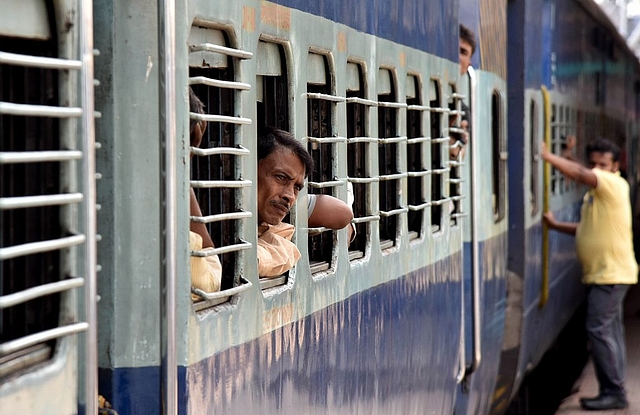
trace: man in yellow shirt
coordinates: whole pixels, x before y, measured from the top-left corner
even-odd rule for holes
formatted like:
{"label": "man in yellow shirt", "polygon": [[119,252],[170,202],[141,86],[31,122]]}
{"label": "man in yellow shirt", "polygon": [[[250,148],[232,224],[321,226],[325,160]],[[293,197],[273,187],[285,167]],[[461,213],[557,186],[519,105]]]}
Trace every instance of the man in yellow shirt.
{"label": "man in yellow shirt", "polygon": [[576,236],[577,255],[583,267],[583,283],[587,285],[587,312],[586,329],[591,345],[591,352],[600,389],[598,397],[580,399],[583,409],[594,410],[620,409],[628,407],[624,385],[625,359],[626,355],[622,311],[623,299],[630,285],[637,283],[638,269],[634,254],[632,238],[632,217],[628,183],[618,173],[620,148],[607,139],[599,139],[587,146],[587,155],[591,170],[576,162],[550,153],[543,142],[541,157],[566,176],[592,188],[584,196],[579,223],[557,222],[551,212],[545,212],[544,219],[549,228]]}

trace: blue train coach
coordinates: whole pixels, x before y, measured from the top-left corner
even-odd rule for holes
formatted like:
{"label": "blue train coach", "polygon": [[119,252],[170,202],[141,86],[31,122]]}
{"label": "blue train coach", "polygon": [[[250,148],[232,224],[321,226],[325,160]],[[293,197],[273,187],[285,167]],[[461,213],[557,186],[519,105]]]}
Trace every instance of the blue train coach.
{"label": "blue train coach", "polygon": [[[527,375],[539,365],[584,299],[571,240],[545,231],[540,218],[546,208],[566,219],[576,218],[583,189],[544,168],[537,154],[542,140],[559,154],[569,135],[579,136],[577,157],[591,137],[608,134],[626,149],[626,173],[634,190],[638,184],[637,152],[640,70],[637,60],[592,0],[475,0],[219,1],[24,0],[6,5],[0,18],[0,408],[11,413],[96,413],[106,400],[117,414],[244,414],[252,412],[287,414],[510,414],[526,405]],[[292,270],[274,278],[260,278],[257,265],[257,139],[264,124],[291,132],[309,151],[316,164],[287,219],[295,228],[293,240],[303,255]],[[350,242],[348,231],[309,226],[307,200],[310,194],[329,194],[351,205],[356,236]],[[191,286],[191,257],[219,256],[222,268],[221,290],[209,293]],[[476,32],[477,45],[470,70],[460,75],[458,35],[461,22]],[[215,248],[189,249],[191,221],[206,225]],[[208,121],[201,147],[190,147],[189,121]],[[449,137],[462,132],[461,116],[469,117],[468,143],[461,153]],[[204,102],[204,114],[189,111],[189,88]],[[203,216],[190,214],[190,193],[196,194]]]}

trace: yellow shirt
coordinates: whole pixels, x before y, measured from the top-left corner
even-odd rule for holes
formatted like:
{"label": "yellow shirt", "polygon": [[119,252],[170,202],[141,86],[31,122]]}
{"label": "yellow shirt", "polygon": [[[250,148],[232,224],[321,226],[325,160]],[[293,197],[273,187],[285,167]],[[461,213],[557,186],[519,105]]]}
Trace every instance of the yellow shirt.
{"label": "yellow shirt", "polygon": [[581,218],[576,233],[576,246],[577,254],[583,268],[583,283],[603,285],[612,284],[636,284],[638,274],[638,266],[635,260],[632,237],[632,217],[628,183],[619,174],[597,169],[592,169],[597,177],[597,186],[585,194],[581,210]]}

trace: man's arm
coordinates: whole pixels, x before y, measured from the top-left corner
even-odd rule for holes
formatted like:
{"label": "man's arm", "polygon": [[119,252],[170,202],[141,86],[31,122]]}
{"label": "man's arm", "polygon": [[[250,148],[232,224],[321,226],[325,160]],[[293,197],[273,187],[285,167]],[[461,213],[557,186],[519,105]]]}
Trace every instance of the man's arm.
{"label": "man's arm", "polygon": [[541,145],[541,157],[566,176],[581,183],[585,184],[593,188],[597,187],[597,177],[594,172],[579,163],[556,155],[549,152],[544,142]]}
{"label": "man's arm", "polygon": [[353,214],[349,206],[344,201],[328,195],[318,194],[316,197],[315,207],[308,219],[308,227],[324,227],[332,229],[341,229],[347,226],[353,218]]}
{"label": "man's arm", "polygon": [[[190,230],[195,233],[196,233],[202,237],[202,248],[208,248],[214,246],[213,242],[210,236],[204,223],[202,223],[191,221],[190,224]],[[200,208],[193,189],[192,187],[190,190],[190,216],[202,216]]]}
{"label": "man's arm", "polygon": [[577,229],[578,224],[570,222],[559,222],[555,220],[553,213],[549,211],[543,214],[543,219],[549,228],[556,230],[560,232],[575,236]]}

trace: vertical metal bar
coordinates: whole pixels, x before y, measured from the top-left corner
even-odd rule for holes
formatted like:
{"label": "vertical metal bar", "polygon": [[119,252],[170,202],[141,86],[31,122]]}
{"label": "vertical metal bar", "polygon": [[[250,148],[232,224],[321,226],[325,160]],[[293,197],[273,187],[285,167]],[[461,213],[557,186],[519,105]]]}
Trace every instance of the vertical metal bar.
{"label": "vertical metal bar", "polygon": [[478,214],[479,202],[477,199],[481,192],[477,191],[476,169],[478,166],[477,159],[479,150],[476,146],[479,142],[477,112],[477,96],[476,92],[477,84],[477,80],[475,72],[473,68],[469,67],[468,72],[470,80],[470,113],[471,135],[470,145],[471,155],[471,199],[472,203],[471,222],[472,277],[472,322],[473,326],[472,337],[473,354],[471,363],[467,369],[466,376],[472,373],[479,367],[481,360],[481,314],[480,297],[481,279],[479,267],[480,261],[479,252],[478,229]]}
{"label": "vertical metal bar", "polygon": [[160,160],[164,167],[161,172],[160,183],[164,185],[164,236],[161,228],[161,238],[164,242],[164,278],[161,282],[160,298],[161,310],[165,318],[161,324],[162,395],[164,414],[177,414],[177,366],[176,343],[176,300],[177,252],[175,244],[176,239],[177,199],[176,162],[175,163],[177,131],[175,116],[176,112],[175,29],[175,0],[158,0],[158,36],[160,69],[159,84],[159,99],[161,150]]}
{"label": "vertical metal bar", "polygon": [[[549,295],[549,228],[543,220],[542,232],[542,261],[541,265],[542,271],[542,280],[540,298],[538,306],[541,308],[547,303]],[[546,87],[542,86],[541,90],[543,99],[543,112],[544,116],[543,133],[544,141],[548,149],[551,149],[551,107],[550,96]],[[543,213],[548,212],[550,205],[550,198],[551,186],[550,182],[552,179],[551,167],[549,163],[543,163]]]}
{"label": "vertical metal bar", "polygon": [[88,326],[85,336],[85,397],[87,414],[96,414],[98,410],[97,347],[97,252],[96,239],[97,227],[95,164],[94,82],[93,27],[93,0],[82,0],[80,5],[81,9],[80,42],[82,67],[81,78],[81,91],[83,112],[82,121],[82,149],[84,153],[83,164],[84,178],[83,183],[86,244],[85,255],[85,315]]}

